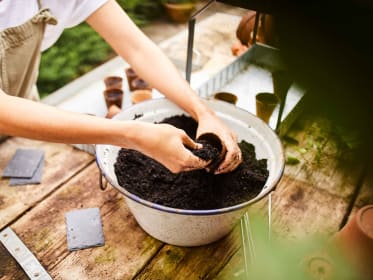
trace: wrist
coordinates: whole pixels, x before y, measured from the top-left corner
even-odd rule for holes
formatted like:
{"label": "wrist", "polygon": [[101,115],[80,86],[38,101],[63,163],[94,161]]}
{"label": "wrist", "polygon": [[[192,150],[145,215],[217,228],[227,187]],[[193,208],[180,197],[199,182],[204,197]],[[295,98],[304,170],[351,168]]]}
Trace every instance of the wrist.
{"label": "wrist", "polygon": [[193,94],[190,101],[191,107],[191,111],[193,112],[190,112],[191,116],[197,121],[198,121],[208,116],[215,116],[215,112],[206,105],[205,103],[198,95],[194,94]]}
{"label": "wrist", "polygon": [[136,143],[136,126],[133,121],[112,121],[115,122],[113,127],[112,128],[112,132],[110,142],[114,145],[119,146],[124,148],[133,149],[134,147],[134,143]]}
{"label": "wrist", "polygon": [[147,142],[148,138],[147,134],[149,130],[151,124],[149,123],[137,121],[121,121],[119,132],[121,136],[117,138],[117,145],[125,148],[138,150]]}

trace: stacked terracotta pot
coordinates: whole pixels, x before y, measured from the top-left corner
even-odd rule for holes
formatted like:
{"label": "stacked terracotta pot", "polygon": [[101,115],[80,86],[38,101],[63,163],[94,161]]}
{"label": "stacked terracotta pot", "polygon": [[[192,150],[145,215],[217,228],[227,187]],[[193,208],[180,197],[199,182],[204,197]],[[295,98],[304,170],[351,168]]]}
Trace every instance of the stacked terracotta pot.
{"label": "stacked terracotta pot", "polygon": [[131,100],[132,104],[136,104],[138,103],[152,98],[152,88],[147,82],[137,75],[135,71],[131,68],[126,68],[125,71],[130,92],[131,92]]}

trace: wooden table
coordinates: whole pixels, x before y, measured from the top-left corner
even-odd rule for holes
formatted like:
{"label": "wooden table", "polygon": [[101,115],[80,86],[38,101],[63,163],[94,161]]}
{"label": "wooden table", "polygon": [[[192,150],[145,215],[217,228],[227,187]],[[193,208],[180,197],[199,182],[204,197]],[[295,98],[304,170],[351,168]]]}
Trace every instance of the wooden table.
{"label": "wooden table", "polygon": [[[171,246],[154,239],[145,233],[138,225],[128,209],[121,194],[110,186],[106,191],[100,191],[98,182],[99,174],[93,156],[67,145],[34,141],[21,138],[11,138],[0,145],[0,170],[3,170],[17,148],[31,147],[45,150],[45,165],[42,184],[14,187],[8,186],[8,179],[0,179],[0,230],[10,226],[46,269],[53,279],[196,279],[238,279],[242,269],[242,255],[239,225],[226,238],[207,246],[188,248]],[[353,159],[350,152],[339,140],[332,123],[325,119],[311,114],[303,114],[287,135],[288,139],[295,139],[299,142],[283,141],[287,153],[297,157],[301,163],[286,166],[284,175],[273,196],[273,226],[277,232],[290,238],[299,238],[318,232],[328,235],[334,234],[359,207],[373,203],[373,194],[372,189],[373,179],[372,164],[368,169]],[[71,252],[67,248],[65,221],[65,213],[69,210],[99,206],[102,219],[105,239],[105,246]],[[28,279],[23,271],[0,243],[0,279]],[[265,199],[252,207],[264,214],[267,207]]]}

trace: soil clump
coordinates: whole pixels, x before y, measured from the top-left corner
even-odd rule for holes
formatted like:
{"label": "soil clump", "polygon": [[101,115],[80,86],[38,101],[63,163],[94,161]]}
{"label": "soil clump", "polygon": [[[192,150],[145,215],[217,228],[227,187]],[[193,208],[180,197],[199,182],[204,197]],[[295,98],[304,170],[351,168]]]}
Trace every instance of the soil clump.
{"label": "soil clump", "polygon": [[[196,210],[218,209],[242,203],[255,197],[262,189],[269,175],[267,168],[267,159],[256,160],[254,145],[242,140],[239,144],[244,161],[233,171],[229,173],[216,175],[205,170],[197,170],[175,174],[156,161],[135,150],[125,149],[120,149],[114,169],[120,186],[143,199],[162,205],[174,208]],[[205,139],[196,140],[203,145],[202,149],[191,151],[196,155],[206,160],[211,160],[212,169],[216,168],[221,159],[221,147],[212,142]],[[191,138],[195,139],[198,124],[191,118],[184,115],[180,115],[164,119],[161,123],[167,123],[184,130]]]}

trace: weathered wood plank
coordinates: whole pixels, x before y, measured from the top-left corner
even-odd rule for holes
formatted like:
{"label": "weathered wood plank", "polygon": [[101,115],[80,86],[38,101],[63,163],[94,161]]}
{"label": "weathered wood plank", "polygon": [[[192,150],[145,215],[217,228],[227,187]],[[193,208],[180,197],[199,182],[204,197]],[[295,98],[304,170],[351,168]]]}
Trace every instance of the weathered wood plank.
{"label": "weathered wood plank", "polygon": [[[327,120],[307,114],[301,118],[289,132],[287,136],[298,141],[294,143],[288,140],[284,145],[287,155],[292,155],[299,159],[300,163],[296,165],[286,165],[285,174],[272,197],[272,227],[275,235],[290,238],[300,239],[316,233],[331,235],[338,231],[341,222],[345,216],[363,170],[362,164],[358,164],[353,155],[340,141],[339,137],[334,133],[332,124]],[[217,279],[244,279],[242,252],[242,247],[232,258],[228,265],[219,273]],[[261,215],[267,214],[267,201],[266,198],[250,208]]]}
{"label": "weathered wood plank", "polygon": [[234,254],[227,264],[219,273],[214,279],[219,280],[247,280],[244,261],[244,257],[242,247],[236,252],[238,253]]}
{"label": "weathered wood plank", "polygon": [[[129,279],[133,278],[159,249],[164,244],[147,235],[138,225],[126,206],[123,196],[117,191],[110,187],[104,193],[99,189],[98,182],[99,175],[96,164],[92,164],[80,173],[18,220],[12,225],[13,229],[43,265],[51,275],[53,279]],[[65,218],[65,213],[72,209],[99,207],[102,219],[105,241],[105,246],[87,249],[73,252],[69,252],[67,248]]]}
{"label": "weathered wood plank", "polygon": [[[272,223],[274,233],[289,238],[294,238],[299,239],[319,232],[329,234],[336,232],[345,213],[348,205],[344,198],[339,197],[329,193],[329,192],[308,186],[303,181],[297,181],[286,176],[282,181],[277,191],[273,194],[272,199],[273,206]],[[217,279],[244,279],[242,254],[240,228],[236,227],[235,232],[228,237],[228,244],[223,240],[212,245],[199,248],[180,248],[167,245],[162,249],[140,275],[137,279],[212,279],[217,276]],[[267,204],[265,200],[258,205],[255,210],[263,214],[267,208]],[[230,265],[222,269],[228,261]],[[215,258],[210,255],[214,252]]]}
{"label": "weathered wood plank", "polygon": [[[296,180],[288,176],[284,176],[278,188],[272,195],[272,225],[275,233],[284,237],[291,238],[300,239],[313,234],[320,233],[330,235],[338,231],[339,225],[345,214],[348,206],[348,200],[339,196],[331,194],[328,191],[316,188],[312,185],[306,184],[305,182]],[[254,206],[262,213],[267,212],[267,203],[263,201]]]}
{"label": "weathered wood plank", "polygon": [[[309,112],[298,120],[285,137],[283,142],[287,155],[292,155],[299,159],[301,163],[294,165],[287,165],[285,170],[286,174],[295,178],[300,181],[304,181],[313,186],[327,191],[338,196],[347,198],[351,196],[362,172],[363,165],[357,161],[353,150],[349,149],[343,139],[343,132],[336,132],[339,131],[331,121],[320,116],[313,115]],[[298,141],[298,145],[285,140],[290,138]]]}
{"label": "weathered wood plank", "polygon": [[168,280],[185,279],[213,279],[221,269],[229,260],[239,248],[240,244],[239,233],[237,226],[228,236],[214,243],[209,245],[191,248],[173,246],[169,245],[165,245],[146,267],[136,279]]}
{"label": "weathered wood plank", "polygon": [[0,243],[0,280],[28,280],[29,278],[15,260],[8,252],[1,242]]}
{"label": "weathered wood plank", "polygon": [[[272,196],[272,236],[281,237],[300,240],[317,233],[330,235],[338,231],[340,223],[344,216],[348,206],[348,202],[343,198],[330,194],[329,192],[308,186],[303,181],[297,181],[285,175],[277,190]],[[228,265],[222,269],[217,278],[218,279],[245,279],[244,270],[244,265],[241,246],[239,251],[232,258]],[[267,212],[267,202],[265,200],[256,205],[252,212],[262,215]]]}
{"label": "weathered wood plank", "polygon": [[3,170],[15,152],[17,148],[29,148],[40,149],[45,152],[45,164],[43,172],[42,183],[39,185],[30,185],[11,187],[8,185],[9,179],[0,178],[0,229],[4,227],[16,218],[29,209],[57,188],[64,182],[73,176],[83,168],[93,161],[93,157],[87,153],[78,150],[69,145],[53,143],[48,143],[20,138],[11,138],[0,145],[0,170]]}

